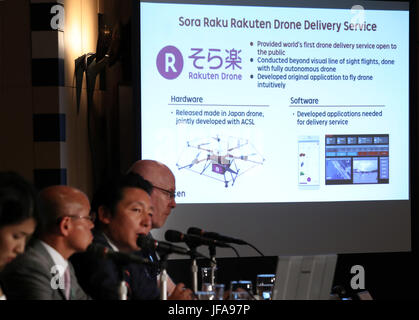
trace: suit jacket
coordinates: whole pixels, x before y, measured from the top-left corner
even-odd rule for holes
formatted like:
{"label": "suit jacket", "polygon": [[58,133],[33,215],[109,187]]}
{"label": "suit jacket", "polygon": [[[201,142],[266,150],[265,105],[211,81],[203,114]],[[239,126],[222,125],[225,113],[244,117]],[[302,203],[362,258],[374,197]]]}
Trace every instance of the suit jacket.
{"label": "suit jacket", "polygon": [[[157,300],[160,296],[160,292],[157,286],[157,277],[158,269],[153,267],[140,264],[132,263],[124,265],[118,265],[110,259],[99,257],[88,250],[88,251],[76,254],[71,257],[77,276],[82,287],[93,299],[108,300],[116,300],[120,299],[119,292],[119,287],[122,280],[126,282],[128,286],[128,299],[133,300]],[[94,231],[94,239],[92,245],[98,245],[107,247],[111,251],[113,251],[102,232]],[[134,254],[145,257],[144,252],[139,251]]]}
{"label": "suit jacket", "polygon": [[[65,294],[64,289],[60,289],[60,286],[53,286],[52,282],[59,283],[53,280],[56,272],[52,271],[55,264],[51,256],[39,240],[35,240],[29,245],[24,253],[8,264],[1,274],[1,278],[2,288],[8,300],[67,300]],[[69,261],[71,288],[70,295],[70,300],[85,300],[90,299],[81,288],[78,283],[73,266]]]}

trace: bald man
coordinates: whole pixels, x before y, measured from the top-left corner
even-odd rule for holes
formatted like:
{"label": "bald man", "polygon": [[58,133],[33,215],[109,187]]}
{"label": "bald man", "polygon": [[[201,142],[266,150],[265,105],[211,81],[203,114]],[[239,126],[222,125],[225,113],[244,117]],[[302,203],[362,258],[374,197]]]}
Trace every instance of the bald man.
{"label": "bald man", "polygon": [[89,299],[79,285],[73,267],[69,261],[69,257],[75,253],[85,251],[93,239],[92,232],[94,217],[90,216],[90,204],[86,195],[79,190],[65,186],[53,186],[42,190],[39,195],[39,202],[41,214],[41,222],[36,231],[36,238],[24,253],[7,266],[2,276],[3,289],[8,299],[13,300],[84,300]]}
{"label": "bald man", "polygon": [[[154,229],[162,227],[165,223],[172,210],[176,207],[175,196],[175,177],[169,168],[165,165],[157,161],[151,160],[138,160],[133,164],[129,170],[129,172],[137,173],[152,184],[153,188],[151,195],[151,201],[154,208],[154,212],[152,218],[152,228]],[[168,278],[167,289],[169,297],[175,292],[176,289],[184,284],[175,284],[169,276]],[[156,253],[153,254],[156,258]]]}

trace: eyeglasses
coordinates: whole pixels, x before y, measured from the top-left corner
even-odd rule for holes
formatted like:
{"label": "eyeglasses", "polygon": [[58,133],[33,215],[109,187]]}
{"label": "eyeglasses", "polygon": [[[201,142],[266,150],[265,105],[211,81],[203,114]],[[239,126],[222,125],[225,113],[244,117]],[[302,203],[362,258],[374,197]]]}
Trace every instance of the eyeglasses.
{"label": "eyeglasses", "polygon": [[174,199],[176,195],[176,192],[174,191],[167,190],[153,185],[153,188],[157,189],[165,193],[169,196],[170,199]]}

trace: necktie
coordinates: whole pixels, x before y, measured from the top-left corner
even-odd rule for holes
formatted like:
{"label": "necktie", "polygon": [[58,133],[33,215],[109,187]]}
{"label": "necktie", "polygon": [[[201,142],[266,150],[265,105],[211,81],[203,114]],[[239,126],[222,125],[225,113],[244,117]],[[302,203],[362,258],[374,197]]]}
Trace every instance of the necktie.
{"label": "necktie", "polygon": [[71,286],[70,273],[69,267],[67,267],[64,273],[64,281],[65,289],[64,287],[65,293],[67,300],[70,300],[70,290]]}

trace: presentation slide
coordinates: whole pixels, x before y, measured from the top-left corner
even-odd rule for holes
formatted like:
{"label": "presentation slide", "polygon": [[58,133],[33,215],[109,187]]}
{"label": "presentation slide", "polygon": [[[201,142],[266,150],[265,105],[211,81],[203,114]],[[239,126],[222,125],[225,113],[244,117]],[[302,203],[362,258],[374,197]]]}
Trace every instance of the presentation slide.
{"label": "presentation slide", "polygon": [[[266,255],[279,255],[407,251],[411,249],[410,96],[410,14],[408,1],[246,0],[167,1],[140,1],[138,7],[138,43],[137,101],[140,112],[138,131],[141,138],[141,159],[157,159],[169,166],[176,178],[176,206],[163,228],[152,231],[156,239],[164,239],[164,232],[169,228],[185,232],[191,226],[243,239],[257,247]],[[241,246],[240,254],[255,255],[255,250]],[[224,256],[231,256],[231,250],[219,249]]]}
{"label": "presentation slide", "polygon": [[409,200],[409,11],[398,8],[391,10],[365,10],[360,4],[342,8],[319,8],[167,3],[142,2],[140,6],[141,134],[141,150],[143,159],[157,159],[170,167],[176,176],[177,203],[256,203],[357,201],[372,200]]}

